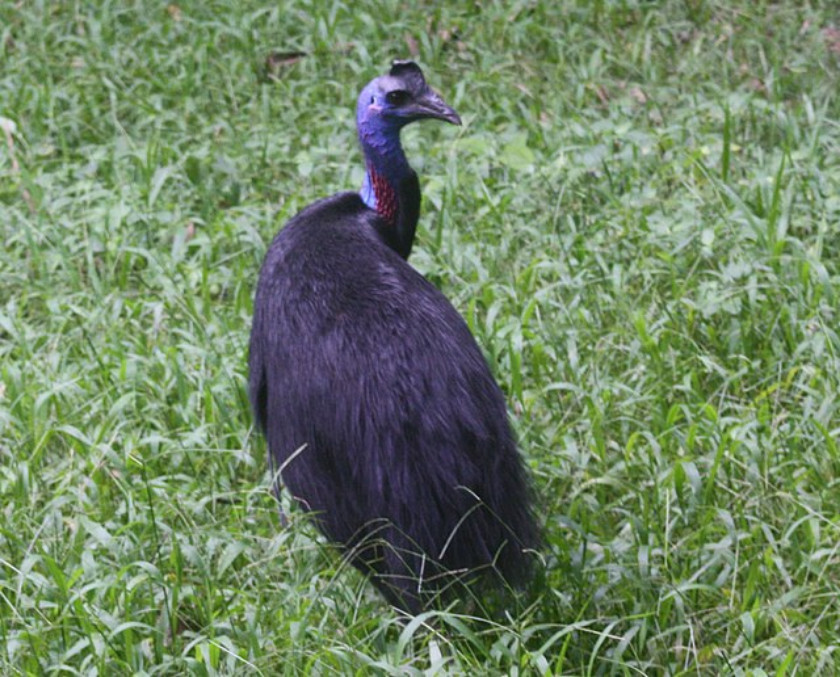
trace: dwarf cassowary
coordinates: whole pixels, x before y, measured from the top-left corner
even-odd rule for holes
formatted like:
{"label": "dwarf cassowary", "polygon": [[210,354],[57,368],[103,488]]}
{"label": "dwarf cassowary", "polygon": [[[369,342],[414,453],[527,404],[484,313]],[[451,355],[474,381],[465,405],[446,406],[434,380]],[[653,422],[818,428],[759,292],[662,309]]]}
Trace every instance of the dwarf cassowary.
{"label": "dwarf cassowary", "polygon": [[422,71],[414,62],[397,61],[388,74],[375,79],[362,90],[357,107],[358,132],[367,167],[361,192],[343,192],[303,208],[276,236],[267,253],[258,281],[250,346],[250,397],[258,426],[266,436],[272,463],[295,500],[310,513],[327,537],[344,548],[353,564],[367,574],[390,603],[412,612],[449,599],[464,581],[519,585],[526,581],[539,536],[532,512],[529,483],[508,422],[503,396],[465,322],[442,294],[406,262],[413,243],[420,205],[419,181],[401,149],[400,129],[413,121],[432,118],[460,125],[459,115],[426,84]]}

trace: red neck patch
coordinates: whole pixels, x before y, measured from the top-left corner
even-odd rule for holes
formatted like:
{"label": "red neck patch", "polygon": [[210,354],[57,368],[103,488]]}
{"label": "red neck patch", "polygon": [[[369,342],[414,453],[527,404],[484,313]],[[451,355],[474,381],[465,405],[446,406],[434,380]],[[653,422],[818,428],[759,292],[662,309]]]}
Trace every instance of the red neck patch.
{"label": "red neck patch", "polygon": [[398,209],[398,201],[396,192],[390,183],[382,176],[376,173],[372,167],[368,165],[368,170],[371,184],[376,198],[376,211],[392,226],[396,225]]}

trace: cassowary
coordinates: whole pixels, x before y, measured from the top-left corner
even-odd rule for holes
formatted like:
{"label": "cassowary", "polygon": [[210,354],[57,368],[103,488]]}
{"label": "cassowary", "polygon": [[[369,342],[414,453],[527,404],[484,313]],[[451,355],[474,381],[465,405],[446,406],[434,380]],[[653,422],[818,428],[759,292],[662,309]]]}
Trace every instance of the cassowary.
{"label": "cassowary", "polygon": [[400,129],[413,121],[432,118],[460,125],[460,116],[427,85],[420,68],[413,62],[397,61],[387,74],[373,80],[362,90],[357,107],[358,133],[367,169],[361,192],[343,192],[310,205],[292,218],[271,243],[258,280],[250,345],[250,396],[257,424],[267,438],[270,458],[284,485],[330,539],[344,548],[351,562],[368,575],[389,602],[411,613],[452,598],[462,582],[481,580],[495,587],[525,583],[539,535],[532,511],[530,486],[509,425],[503,396],[465,322],[440,291],[407,264],[421,205],[419,183],[401,148]]}

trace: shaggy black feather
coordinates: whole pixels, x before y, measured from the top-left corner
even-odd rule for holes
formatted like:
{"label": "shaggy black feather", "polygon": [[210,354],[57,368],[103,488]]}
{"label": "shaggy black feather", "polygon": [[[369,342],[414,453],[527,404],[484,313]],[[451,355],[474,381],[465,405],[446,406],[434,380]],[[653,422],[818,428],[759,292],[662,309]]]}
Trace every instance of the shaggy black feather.
{"label": "shaggy black feather", "polygon": [[[396,224],[390,223],[354,193],[342,193],[311,205],[294,217],[270,244],[257,286],[250,350],[250,396],[259,428],[266,434],[272,462],[292,496],[313,515],[326,537],[345,548],[352,563],[367,573],[390,603],[412,612],[453,598],[464,581],[519,585],[527,580],[539,535],[531,509],[531,490],[508,423],[504,398],[465,322],[442,294],[406,262],[419,212],[420,193],[416,175],[405,165],[396,188],[399,206]],[[448,121],[458,121],[457,115],[426,87],[427,109]],[[395,64],[390,76],[423,79],[415,64]],[[360,98],[360,108],[365,114],[370,86]]]}
{"label": "shaggy black feather", "polygon": [[250,353],[251,397],[258,422],[288,490],[307,509],[314,513],[327,537],[351,550],[353,563],[372,576],[390,602],[413,612],[452,581],[442,571],[494,570],[512,585],[523,583],[531,567],[527,549],[537,546],[537,531],[530,510],[529,489],[507,420],[504,400],[466,324],[442,294],[379,239],[380,217],[364,205],[356,193],[344,193],[314,204],[297,215],[275,238],[264,262],[257,291]]}

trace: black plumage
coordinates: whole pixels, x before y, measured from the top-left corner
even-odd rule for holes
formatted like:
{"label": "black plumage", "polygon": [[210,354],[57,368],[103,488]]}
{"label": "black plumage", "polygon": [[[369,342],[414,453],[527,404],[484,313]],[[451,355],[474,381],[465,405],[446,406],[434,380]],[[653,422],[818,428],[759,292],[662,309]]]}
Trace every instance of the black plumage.
{"label": "black plumage", "polygon": [[[527,579],[539,534],[532,514],[529,484],[508,423],[503,397],[463,319],[440,292],[406,262],[419,212],[420,188],[399,147],[399,128],[413,120],[431,116],[459,123],[457,116],[425,83],[417,66],[400,61],[390,73],[368,84],[359,99],[359,127],[369,173],[361,193],[341,193],[305,208],[280,231],[269,248],[258,281],[250,348],[250,394],[258,427],[265,432],[273,464],[281,471],[282,482],[301,505],[312,514],[328,538],[346,549],[353,564],[368,574],[390,602],[414,613],[435,599],[449,599],[453,581],[472,580],[519,585]],[[373,133],[366,124],[371,113],[388,118],[383,126],[378,118]],[[411,234],[408,240],[393,235],[401,221]],[[389,95],[392,91],[408,92],[410,97]]]}

